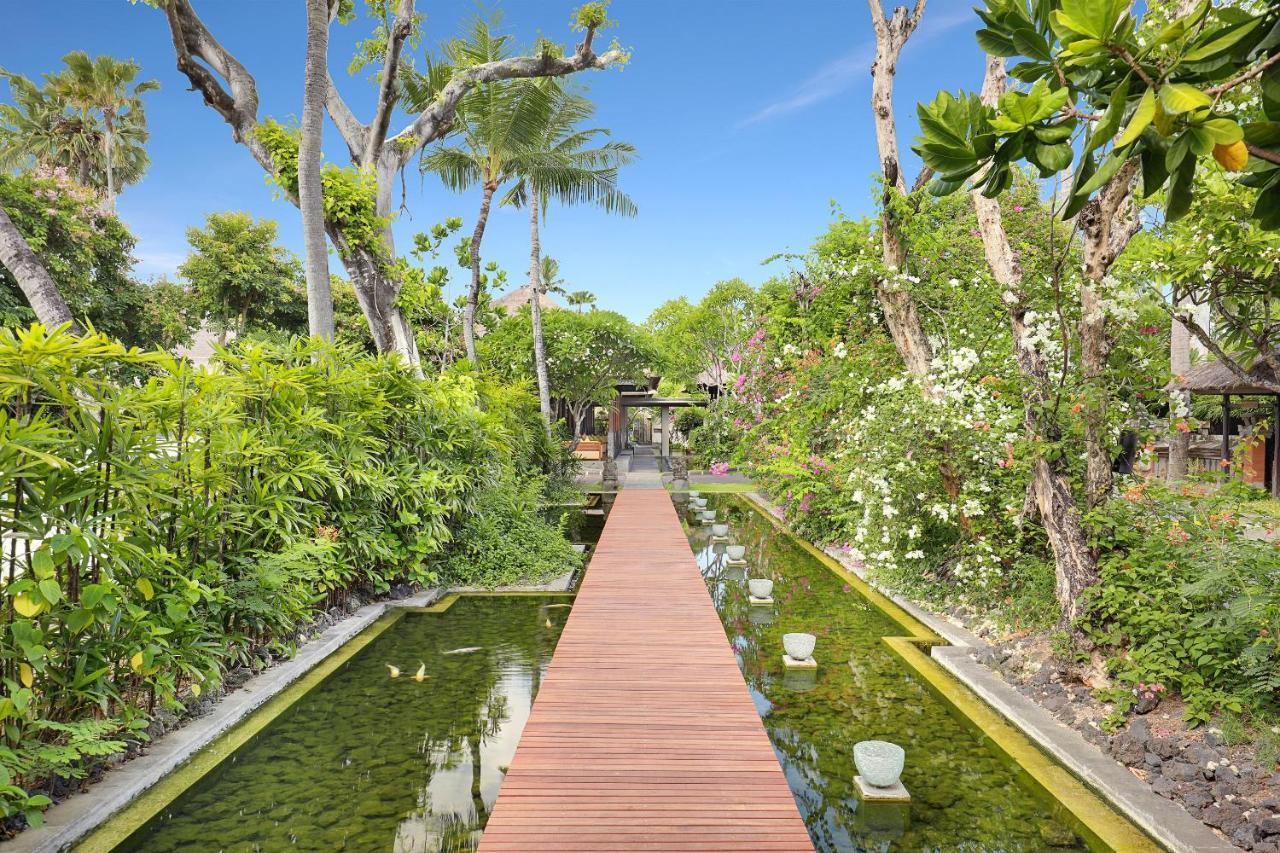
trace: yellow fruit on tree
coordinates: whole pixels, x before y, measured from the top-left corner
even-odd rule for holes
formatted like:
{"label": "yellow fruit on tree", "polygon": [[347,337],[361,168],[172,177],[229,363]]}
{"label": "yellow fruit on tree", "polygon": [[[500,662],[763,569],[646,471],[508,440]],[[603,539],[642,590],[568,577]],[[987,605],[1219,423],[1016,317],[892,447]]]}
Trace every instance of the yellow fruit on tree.
{"label": "yellow fruit on tree", "polygon": [[1215,144],[1213,151],[1213,156],[1221,166],[1229,171],[1241,171],[1247,163],[1249,155],[1245,143],[1239,139],[1236,142],[1228,144]]}

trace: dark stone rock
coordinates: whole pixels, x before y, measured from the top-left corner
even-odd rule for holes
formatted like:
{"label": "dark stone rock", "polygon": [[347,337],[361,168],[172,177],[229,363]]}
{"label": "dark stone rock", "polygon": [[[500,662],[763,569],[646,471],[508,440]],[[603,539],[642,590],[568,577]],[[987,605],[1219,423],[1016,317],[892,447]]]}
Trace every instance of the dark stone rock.
{"label": "dark stone rock", "polygon": [[1206,808],[1202,820],[1209,826],[1221,829],[1229,834],[1235,831],[1243,822],[1243,809],[1239,806],[1229,803],[1218,803]]}
{"label": "dark stone rock", "polygon": [[1224,741],[1218,733],[1211,731],[1207,731],[1204,736],[1204,741],[1210,748],[1217,749],[1224,746]]}
{"label": "dark stone rock", "polygon": [[1214,750],[1206,745],[1202,744],[1191,744],[1182,751],[1182,760],[1202,766],[1210,762],[1222,763],[1223,757]]}
{"label": "dark stone rock", "polygon": [[1146,752],[1144,756],[1144,763],[1148,768],[1157,769],[1161,767],[1163,761],[1157,754],[1150,752]]}
{"label": "dark stone rock", "polygon": [[1162,774],[1166,777],[1174,781],[1189,782],[1201,778],[1200,769],[1195,765],[1182,761],[1169,761],[1164,764],[1162,768]]}
{"label": "dark stone rock", "polygon": [[1274,815],[1261,818],[1258,822],[1258,827],[1263,835],[1280,835],[1280,816]]}
{"label": "dark stone rock", "polygon": [[1145,757],[1145,750],[1142,743],[1134,739],[1126,733],[1122,733],[1113,737],[1110,746],[1111,754],[1119,761],[1127,765],[1134,766],[1142,764]]}
{"label": "dark stone rock", "polygon": [[1059,693],[1049,695],[1041,701],[1042,707],[1051,712],[1055,712],[1061,709],[1067,705],[1069,699],[1063,694]]}
{"label": "dark stone rock", "polygon": [[1222,779],[1214,783],[1211,789],[1212,793],[1215,798],[1221,800],[1229,796],[1239,795],[1238,783],[1228,779]]}
{"label": "dark stone rock", "polygon": [[1212,804],[1215,798],[1202,788],[1197,787],[1186,792],[1182,797],[1182,801],[1184,805],[1202,808],[1206,807]]}
{"label": "dark stone rock", "polygon": [[1128,727],[1128,732],[1129,736],[1138,742],[1145,745],[1150,737],[1149,729],[1146,720],[1136,719],[1131,721]]}
{"label": "dark stone rock", "polygon": [[1137,695],[1134,711],[1138,714],[1147,714],[1155,710],[1160,704],[1160,694],[1139,691]]}
{"label": "dark stone rock", "polygon": [[1167,799],[1171,799],[1176,791],[1176,783],[1162,775],[1155,777],[1152,781],[1151,786],[1154,793]]}
{"label": "dark stone rock", "polygon": [[1260,838],[1260,832],[1255,824],[1245,823],[1234,830],[1231,834],[1232,841],[1238,846],[1244,847],[1246,849],[1252,849],[1256,843]]}
{"label": "dark stone rock", "polygon": [[1174,738],[1160,737],[1149,738],[1147,746],[1150,750],[1166,760],[1173,758],[1178,752],[1178,743]]}

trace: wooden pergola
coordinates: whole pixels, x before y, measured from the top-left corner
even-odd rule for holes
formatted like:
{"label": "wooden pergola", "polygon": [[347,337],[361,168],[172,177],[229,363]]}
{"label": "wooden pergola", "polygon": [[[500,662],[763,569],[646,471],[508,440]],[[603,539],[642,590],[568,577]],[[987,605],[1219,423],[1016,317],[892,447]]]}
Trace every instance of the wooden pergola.
{"label": "wooden pergola", "polygon": [[[1182,382],[1174,383],[1173,387],[1195,395],[1220,396],[1222,407],[1222,459],[1227,462],[1231,461],[1232,398],[1262,398],[1271,401],[1271,428],[1264,453],[1265,467],[1265,481],[1273,497],[1280,497],[1280,395],[1271,387],[1242,379],[1216,359],[1197,366],[1185,375]],[[1274,385],[1279,379],[1265,360],[1259,360],[1250,372],[1256,380]]]}

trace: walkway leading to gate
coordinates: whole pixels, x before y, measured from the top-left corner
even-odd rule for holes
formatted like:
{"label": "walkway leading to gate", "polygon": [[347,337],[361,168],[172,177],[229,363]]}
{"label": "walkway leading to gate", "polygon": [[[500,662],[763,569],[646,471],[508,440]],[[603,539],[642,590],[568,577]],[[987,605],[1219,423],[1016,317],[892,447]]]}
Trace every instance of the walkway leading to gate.
{"label": "walkway leading to gate", "polygon": [[666,490],[623,490],[614,505],[480,842],[480,853],[503,851],[725,850],[813,851],[806,830],[750,696]]}

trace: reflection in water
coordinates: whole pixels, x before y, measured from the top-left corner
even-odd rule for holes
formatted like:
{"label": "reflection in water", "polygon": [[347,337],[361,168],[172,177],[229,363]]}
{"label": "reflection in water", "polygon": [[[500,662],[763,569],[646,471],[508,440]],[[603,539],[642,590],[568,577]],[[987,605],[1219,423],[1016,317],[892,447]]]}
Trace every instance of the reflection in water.
{"label": "reflection in water", "polygon": [[[442,614],[408,613],[132,836],[120,849],[145,851],[360,850],[418,853],[473,850],[486,822],[569,610],[555,597],[464,597]],[[417,683],[407,675],[423,660],[427,679]],[[384,662],[396,663],[405,674],[392,680]]]}
{"label": "reflection in water", "polygon": [[[881,637],[900,633],[896,625],[822,564],[736,498],[712,497],[711,503],[731,525],[730,541],[747,546],[747,570],[727,566],[722,546],[709,543],[709,529],[695,523],[687,527],[690,541],[751,693],[816,847],[823,851],[1021,851],[1082,848],[1061,808],[1024,784],[1015,769],[983,744],[981,734],[951,715],[946,705],[881,642]],[[910,805],[860,802],[854,784],[853,745],[873,738],[902,744],[908,755],[902,781],[913,795]],[[782,635],[795,630],[817,635],[817,671],[787,670],[782,665]],[[773,607],[751,606],[746,577],[774,579]]]}

